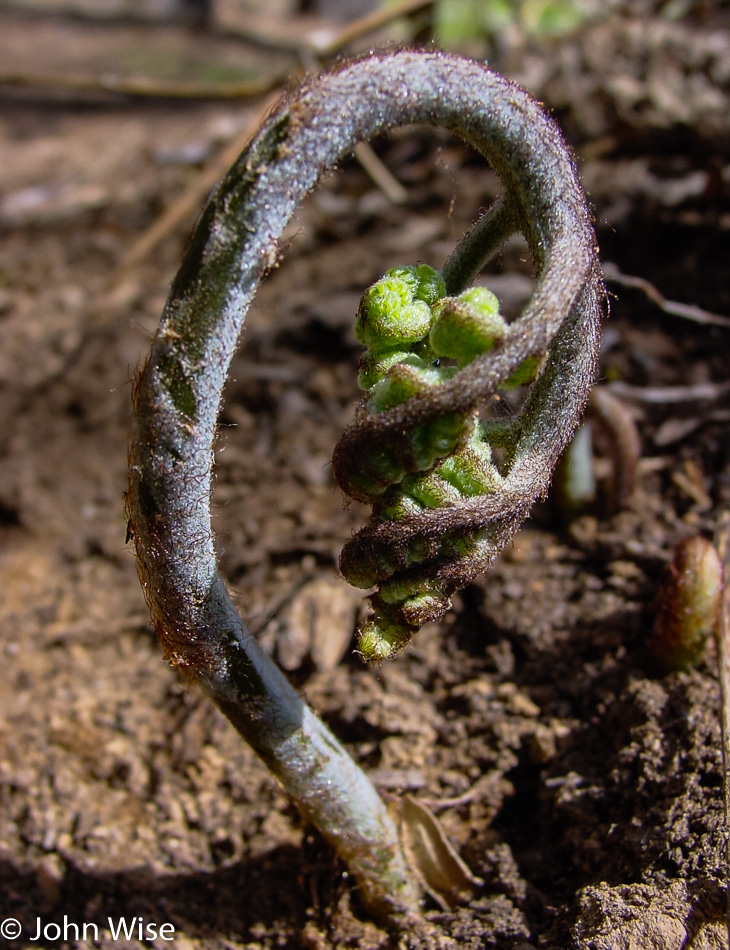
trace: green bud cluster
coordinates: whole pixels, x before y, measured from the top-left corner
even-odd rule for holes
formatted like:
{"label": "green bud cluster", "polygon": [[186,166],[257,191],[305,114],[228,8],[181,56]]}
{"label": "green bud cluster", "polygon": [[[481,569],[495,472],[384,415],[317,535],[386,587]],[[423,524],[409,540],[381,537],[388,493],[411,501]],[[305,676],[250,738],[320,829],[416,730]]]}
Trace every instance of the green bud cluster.
{"label": "green bud cluster", "polygon": [[426,369],[434,358],[426,342],[433,320],[432,307],[446,295],[445,284],[439,272],[427,265],[393,268],[367,290],[362,299],[355,325],[356,338],[367,348],[367,353],[361,363],[359,381],[362,388],[370,390],[392,370],[408,361],[416,369]]}
{"label": "green bud cluster", "polygon": [[[368,393],[366,409],[372,416],[385,412],[453,379],[463,367],[501,343],[508,331],[495,294],[483,287],[472,288],[455,297],[448,297],[441,273],[426,265],[393,268],[367,290],[361,302],[355,328],[357,339],[368,348],[360,363],[359,383]],[[485,434],[490,430],[478,422],[476,414],[452,413],[413,428],[409,434],[411,454],[416,461],[416,473],[407,474],[394,451],[384,444],[369,452],[357,476],[359,485],[373,484],[373,516],[379,523],[403,522],[429,510],[453,507],[464,500],[496,491],[502,481]],[[450,602],[437,571],[419,570],[419,564],[473,556],[487,540],[485,531],[468,534],[445,531],[436,540],[415,538],[398,551],[399,565],[385,563],[381,551],[370,560],[364,555],[354,564],[344,557],[340,564],[347,581],[360,588],[380,587],[371,599],[375,613],[360,629],[359,650],[366,659],[377,662],[398,652],[422,624],[444,612]],[[525,362],[504,384],[521,385],[534,379],[539,367]]]}
{"label": "green bud cluster", "polygon": [[[394,577],[380,583],[379,590],[372,598],[373,613],[360,627],[358,641],[358,651],[369,662],[380,662],[394,656],[409,643],[414,633],[424,624],[441,616],[450,605],[450,599],[438,581],[430,578],[424,572],[424,576],[415,576],[402,579]],[[491,541],[488,531],[484,530],[467,537],[444,539],[437,549],[441,557],[479,557]]]}

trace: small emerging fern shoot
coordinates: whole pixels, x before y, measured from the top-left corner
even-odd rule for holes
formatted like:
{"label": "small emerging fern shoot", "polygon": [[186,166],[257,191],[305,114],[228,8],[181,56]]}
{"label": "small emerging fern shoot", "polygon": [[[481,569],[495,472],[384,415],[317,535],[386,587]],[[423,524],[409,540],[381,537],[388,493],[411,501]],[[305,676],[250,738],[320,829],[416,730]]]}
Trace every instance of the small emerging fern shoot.
{"label": "small emerging fern shoot", "polygon": [[[427,265],[394,267],[365,292],[354,327],[358,339],[367,349],[360,366],[359,383],[368,393],[360,416],[379,414],[456,378],[463,368],[501,343],[508,329],[495,295],[485,287],[474,287],[449,298],[442,273]],[[373,517],[380,524],[402,522],[423,512],[453,507],[466,499],[485,495],[499,489],[502,479],[493,455],[493,440],[499,442],[504,427],[481,420],[479,407],[464,412],[448,414],[410,431],[410,458],[406,459],[385,448],[374,448],[349,469],[347,484],[372,501]],[[363,624],[359,636],[359,651],[367,661],[383,661],[405,646],[418,627],[441,616],[450,605],[449,585],[433,571],[433,563],[447,564],[457,559],[483,563],[482,548],[489,548],[489,527],[471,532],[444,533],[427,546],[416,537],[405,551],[406,576],[396,571],[384,578],[390,566],[380,558],[374,563],[345,547],[341,559],[341,572],[354,587],[379,589],[371,598],[374,615]],[[530,356],[502,382],[505,388],[533,382],[540,363]]]}

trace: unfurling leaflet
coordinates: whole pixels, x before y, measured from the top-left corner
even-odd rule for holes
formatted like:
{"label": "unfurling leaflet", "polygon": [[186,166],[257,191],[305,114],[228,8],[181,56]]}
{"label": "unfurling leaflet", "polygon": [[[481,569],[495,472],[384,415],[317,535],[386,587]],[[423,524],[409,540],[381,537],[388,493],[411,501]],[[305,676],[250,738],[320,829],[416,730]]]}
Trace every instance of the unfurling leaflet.
{"label": "unfurling leaflet", "polygon": [[[413,400],[427,401],[434,388],[457,379],[462,369],[502,342],[508,329],[495,295],[484,287],[475,287],[449,298],[442,273],[427,265],[392,268],[364,294],[357,317],[356,337],[368,349],[361,361],[359,381],[368,394],[360,409],[359,425],[365,429],[372,417]],[[373,503],[373,520],[380,525],[417,520],[422,511],[439,512],[499,489],[502,479],[491,448],[504,439],[504,426],[479,419],[482,407],[475,405],[462,412],[448,412],[408,431],[404,453],[386,444],[370,446],[363,454],[348,454],[346,484],[350,492]],[[354,587],[379,589],[370,599],[375,612],[360,629],[359,650],[368,661],[380,661],[399,651],[423,623],[439,618],[450,605],[449,567],[484,564],[494,533],[489,526],[470,530],[446,531],[428,541],[416,535],[400,554],[406,570],[397,570],[377,552],[377,558],[369,558],[355,538],[343,551],[340,563],[343,575]],[[539,365],[535,358],[528,358],[502,382],[506,388],[534,381]]]}

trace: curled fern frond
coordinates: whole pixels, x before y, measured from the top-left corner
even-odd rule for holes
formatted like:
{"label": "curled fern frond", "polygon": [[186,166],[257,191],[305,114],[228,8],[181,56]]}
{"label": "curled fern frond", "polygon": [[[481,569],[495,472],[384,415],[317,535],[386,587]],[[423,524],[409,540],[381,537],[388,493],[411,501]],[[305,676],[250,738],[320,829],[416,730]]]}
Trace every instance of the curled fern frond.
{"label": "curled fern frond", "polygon": [[[498,298],[485,287],[475,287],[448,298],[443,275],[427,265],[393,268],[364,294],[357,317],[356,336],[368,349],[361,361],[360,383],[369,393],[360,408],[357,430],[363,434],[376,416],[410,401],[428,401],[436,388],[453,381],[470,364],[504,342],[509,326],[499,312]],[[335,452],[336,477],[373,504],[373,520],[382,533],[407,523],[416,524],[424,513],[430,518],[501,490],[504,481],[494,457],[492,438],[504,446],[504,428],[481,424],[479,403],[460,413],[446,413],[407,431],[407,453],[389,450],[387,443],[359,454],[347,453],[343,463]],[[471,571],[474,575],[488,565],[496,534],[488,526],[446,530],[430,538],[415,534],[394,553],[388,542],[371,545],[371,533],[363,531],[345,546],[340,559],[341,572],[350,583],[360,588],[379,587],[371,599],[375,614],[360,629],[359,650],[367,660],[378,661],[393,655],[410,641],[412,633],[426,622],[439,618],[450,604],[450,593]],[[534,380],[537,362],[529,357],[501,382],[504,387]]]}
{"label": "curled fern frond", "polygon": [[[584,290],[572,304],[544,291],[553,270],[565,272],[566,262],[548,245],[535,248],[539,277],[536,299],[543,293],[542,312],[533,304],[511,325],[501,316],[496,295],[479,285],[448,296],[493,248],[495,229],[502,239],[510,229],[504,203],[499,203],[472,230],[441,272],[427,265],[393,268],[365,292],[357,315],[355,336],[367,348],[360,365],[359,383],[368,393],[358,408],[355,423],[344,434],[332,457],[335,477],[346,494],[372,505],[371,521],[342,549],[339,570],[354,587],[378,589],[370,596],[373,612],[359,630],[359,651],[366,660],[378,662],[398,653],[425,622],[438,620],[451,605],[451,595],[485,571],[527,513],[534,500],[545,493],[553,467],[578,423],[592,377],[603,292],[595,260],[586,259]],[[487,402],[499,389],[531,387],[521,411],[506,424],[488,419]],[[585,211],[579,240],[592,248],[592,231]],[[485,235],[492,237],[481,254],[476,250]],[[582,325],[583,340],[576,335],[575,324]]]}
{"label": "curled fern frond", "polygon": [[[452,592],[484,569],[547,487],[551,471],[576,426],[592,385],[603,296],[590,216],[573,163],[554,122],[526,92],[476,62],[435,52],[403,50],[347,62],[308,82],[279,103],[210,197],[174,281],[158,332],[136,388],[135,427],[130,452],[128,516],[149,609],[166,656],[214,700],[347,864],[369,909],[383,919],[412,915],[418,911],[418,886],[406,864],[395,826],[369,781],[246,630],[218,570],[210,514],[214,450],[222,392],[244,320],[262,277],[278,258],[280,239],[301,200],[358,145],[400,126],[423,122],[453,131],[485,156],[502,180],[503,196],[477,223],[438,274],[428,268],[400,269],[371,298],[357,330],[368,349],[360,377],[369,394],[337,446],[332,467],[348,494],[374,503],[373,518],[342,552],[342,571],[362,586],[380,585],[374,602],[380,613],[368,647],[368,627],[361,649],[374,658],[395,652],[419,624],[442,613]],[[535,263],[538,285],[521,318],[503,326],[488,297],[474,291],[460,296],[484,260],[515,230],[524,233]],[[505,383],[525,381],[538,372],[520,414],[508,426],[482,417],[480,407]],[[406,315],[392,319],[392,300]]]}

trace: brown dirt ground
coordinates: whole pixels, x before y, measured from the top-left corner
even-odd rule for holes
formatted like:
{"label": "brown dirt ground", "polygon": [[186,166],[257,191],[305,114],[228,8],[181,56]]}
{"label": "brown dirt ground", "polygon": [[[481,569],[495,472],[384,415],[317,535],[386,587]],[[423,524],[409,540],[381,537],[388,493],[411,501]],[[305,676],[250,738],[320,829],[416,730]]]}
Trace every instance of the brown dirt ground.
{"label": "brown dirt ground", "polygon": [[[254,628],[318,711],[388,795],[407,791],[432,803],[449,838],[484,884],[471,904],[447,912],[429,907],[422,932],[390,936],[367,922],[337,863],[219,713],[181,683],[162,661],[147,620],[122,517],[132,374],[147,348],[185,237],[176,233],[130,274],[118,275],[120,261],[142,232],[198,176],[201,164],[252,117],[254,105],[126,100],[6,88],[0,101],[0,591],[0,918],[18,918],[25,934],[7,947],[34,946],[35,923],[97,923],[101,938],[65,942],[80,947],[293,948],[718,948],[725,945],[722,793],[718,687],[712,647],[692,672],[657,675],[646,650],[659,578],[675,542],[694,533],[711,536],[730,499],[727,393],[698,402],[631,402],[644,445],[638,488],[622,511],[599,509],[571,519],[548,500],[485,580],[462,593],[443,625],[425,629],[404,656],[378,670],[364,668],[351,649],[359,596],[335,578],[337,550],[365,515],[357,505],[345,507],[329,476],[329,455],[356,399],[353,315],[363,289],[390,265],[442,261],[478,209],[492,200],[496,181],[475,157],[448,136],[412,130],[377,148],[409,193],[407,207],[394,207],[354,162],[341,169],[302,209],[283,263],[261,290],[226,395],[214,496],[222,568]],[[575,149],[596,213],[603,258],[656,284],[667,297],[730,315],[730,38],[727,6],[647,3],[625,4],[564,42],[504,40],[496,64],[553,107]],[[82,20],[32,18],[0,9],[0,60],[9,68],[147,68],[164,58],[166,76],[213,55],[220,40],[194,38],[171,26],[91,26]],[[727,380],[730,331],[668,317],[635,291],[617,291],[606,330],[601,375],[641,389]],[[530,279],[522,245],[510,242],[493,267],[492,284],[509,306],[518,307]],[[175,927],[175,941],[111,938],[105,922],[122,916]],[[282,65],[259,49],[243,47],[250,71]]]}

